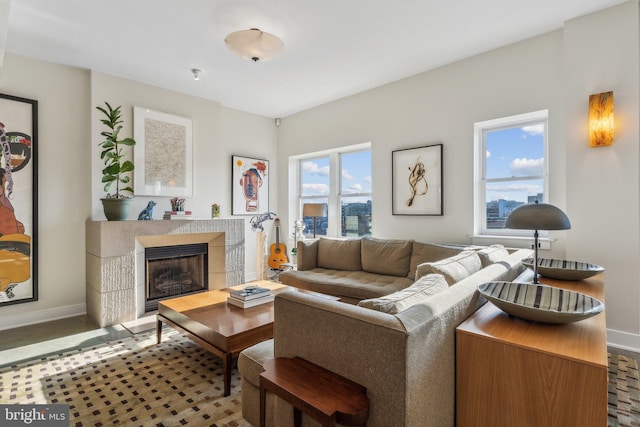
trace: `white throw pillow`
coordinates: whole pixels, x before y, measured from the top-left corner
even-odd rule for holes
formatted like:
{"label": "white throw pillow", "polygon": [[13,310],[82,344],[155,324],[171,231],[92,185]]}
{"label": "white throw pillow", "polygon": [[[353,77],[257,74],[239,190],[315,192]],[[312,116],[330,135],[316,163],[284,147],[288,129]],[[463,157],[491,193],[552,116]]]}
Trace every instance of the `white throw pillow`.
{"label": "white throw pillow", "polygon": [[421,264],[417,267],[416,274],[416,280],[425,275],[430,274],[442,274],[450,286],[462,280],[483,268],[478,254],[474,251],[463,251],[456,255],[439,261]]}
{"label": "white throw pillow", "polygon": [[482,266],[483,268],[489,265],[493,264],[502,260],[509,255],[508,251],[505,249],[503,245],[496,244],[479,250],[477,252],[481,260]]}

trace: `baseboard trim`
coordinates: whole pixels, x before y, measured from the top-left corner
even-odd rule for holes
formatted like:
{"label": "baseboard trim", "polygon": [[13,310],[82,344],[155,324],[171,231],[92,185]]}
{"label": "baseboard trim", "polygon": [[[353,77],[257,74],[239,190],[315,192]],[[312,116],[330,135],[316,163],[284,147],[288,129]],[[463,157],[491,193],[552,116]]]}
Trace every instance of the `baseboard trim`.
{"label": "baseboard trim", "polygon": [[14,314],[9,317],[2,318],[2,322],[0,322],[0,331],[25,326],[51,321],[86,314],[86,304],[78,304],[53,308],[44,310],[30,312],[22,314]]}
{"label": "baseboard trim", "polygon": [[613,347],[636,352],[640,352],[640,335],[609,329],[607,329],[607,344]]}

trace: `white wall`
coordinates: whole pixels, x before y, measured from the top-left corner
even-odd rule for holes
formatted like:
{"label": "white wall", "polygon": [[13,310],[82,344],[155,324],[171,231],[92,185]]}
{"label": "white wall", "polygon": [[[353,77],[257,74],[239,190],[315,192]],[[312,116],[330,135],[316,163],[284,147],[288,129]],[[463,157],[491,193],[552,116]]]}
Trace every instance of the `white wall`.
{"label": "white wall", "polygon": [[[639,165],[640,160],[638,119],[640,115],[640,58],[638,1],[631,1],[607,10],[570,21],[565,26],[564,51],[566,118],[566,139],[567,210],[572,222],[573,229],[567,233],[567,259],[588,260],[606,267],[606,299],[608,335],[609,342],[640,350],[640,275],[637,270],[640,259],[640,198]],[[587,120],[588,98],[591,94],[610,90],[614,91],[616,130],[614,146],[595,148],[588,147]]]}
{"label": "white wall", "polygon": [[[211,203],[221,204],[221,217],[231,217],[231,155],[236,154],[272,159],[271,204],[275,205],[278,193],[275,184],[277,177],[277,128],[272,119],[225,108],[220,103],[178,93],[97,72],[50,64],[13,55],[6,55],[0,82],[0,92],[37,100],[39,104],[39,261],[39,301],[0,307],[0,330],[85,313],[85,220],[105,220],[99,198],[105,196],[100,182],[103,165],[99,158],[100,132],[105,129],[99,121],[101,115],[94,107],[108,101],[114,106],[122,105],[124,123],[123,136],[132,136],[132,107],[136,105],[193,119],[194,157],[194,197],[187,198],[186,205],[196,217],[209,218]],[[164,210],[169,209],[169,197],[143,197],[135,198],[129,217],[133,221],[151,198],[158,202],[153,218],[161,219]],[[249,217],[245,217],[247,225],[246,278],[250,279],[256,276],[255,241],[249,241],[255,234],[250,230]]]}
{"label": "white wall", "polygon": [[89,158],[91,152],[89,97],[90,92],[89,75],[86,71],[32,60],[7,53],[0,78],[0,92],[21,97],[37,100],[39,114],[38,121],[39,137],[36,148],[39,162],[38,175],[38,267],[39,301],[0,307],[0,329],[7,329],[18,325],[71,315],[85,310],[85,257],[84,224],[90,213],[89,201],[91,196],[90,179],[91,170]]}
{"label": "white wall", "polygon": [[[285,165],[289,156],[368,141],[372,142],[373,182],[373,235],[380,237],[414,238],[419,241],[470,243],[473,230],[473,122],[544,109],[549,109],[549,201],[566,211],[573,224],[573,230],[549,233],[554,240],[551,251],[542,251],[541,257],[565,257],[597,263],[606,267],[607,315],[610,343],[618,344],[640,349],[640,315],[637,265],[639,260],[640,226],[639,201],[638,111],[639,89],[638,1],[632,0],[623,5],[572,21],[563,29],[483,54],[303,112],[283,119],[279,139],[279,163]],[[444,217],[411,217],[391,215],[391,151],[439,142],[444,143]],[[616,144],[613,148],[589,149],[586,129],[588,94],[605,90],[615,90],[619,130]],[[279,177],[279,186],[284,193],[289,177],[284,170]],[[291,195],[279,199],[281,212],[286,212]],[[511,246],[528,246],[530,242],[504,241]],[[284,222],[291,231],[294,218],[286,217]]]}

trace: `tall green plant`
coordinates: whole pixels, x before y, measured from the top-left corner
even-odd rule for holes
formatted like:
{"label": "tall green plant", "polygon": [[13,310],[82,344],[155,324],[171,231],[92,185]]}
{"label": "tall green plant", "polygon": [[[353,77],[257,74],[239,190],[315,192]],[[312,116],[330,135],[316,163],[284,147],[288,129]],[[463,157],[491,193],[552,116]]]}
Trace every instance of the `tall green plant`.
{"label": "tall green plant", "polygon": [[[106,108],[98,106],[96,108],[106,116],[100,121],[110,129],[100,133],[106,139],[98,145],[102,148],[100,158],[105,162],[105,167],[102,171],[103,176],[102,181],[104,184],[104,191],[107,192],[115,182],[116,187],[114,196],[107,195],[107,197],[118,198],[127,198],[119,192],[126,191],[133,193],[133,188],[127,185],[131,180],[131,176],[123,174],[134,170],[134,164],[128,160],[123,160],[124,155],[122,151],[122,145],[131,146],[135,145],[135,140],[132,138],[117,139],[122,128],[121,111],[121,106],[114,108],[106,101]],[[120,183],[128,186],[121,188]]]}

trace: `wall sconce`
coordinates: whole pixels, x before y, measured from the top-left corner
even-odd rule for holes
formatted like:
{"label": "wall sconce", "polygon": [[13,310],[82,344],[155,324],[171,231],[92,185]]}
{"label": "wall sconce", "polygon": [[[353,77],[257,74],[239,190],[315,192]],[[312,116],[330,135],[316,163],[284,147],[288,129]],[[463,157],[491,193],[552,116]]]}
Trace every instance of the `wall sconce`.
{"label": "wall sconce", "polygon": [[614,126],[614,110],[613,91],[589,95],[589,143],[590,147],[594,147],[609,146],[613,144]]}

